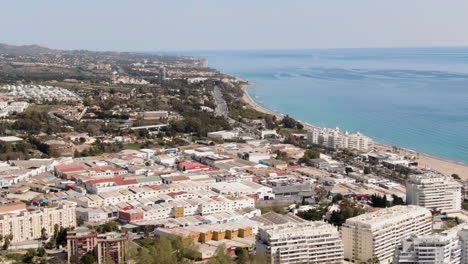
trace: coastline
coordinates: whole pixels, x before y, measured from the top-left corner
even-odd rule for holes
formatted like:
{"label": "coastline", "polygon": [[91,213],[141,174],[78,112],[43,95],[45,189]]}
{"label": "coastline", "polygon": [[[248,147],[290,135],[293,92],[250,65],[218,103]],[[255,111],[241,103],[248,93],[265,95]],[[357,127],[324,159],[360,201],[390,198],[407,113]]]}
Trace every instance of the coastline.
{"label": "coastline", "polygon": [[[440,158],[436,157],[426,154],[411,150],[398,147],[398,150],[397,154],[409,156],[417,156],[416,162],[417,161],[420,168],[430,168],[446,175],[458,174],[462,180],[468,180],[468,164],[461,163]],[[259,85],[255,83],[248,83],[241,86],[243,93],[242,100],[251,107],[256,110],[263,113],[273,115],[281,119],[283,115],[272,111],[268,109],[257,104],[252,98],[248,92],[248,88],[252,86]],[[393,146],[382,144],[376,142],[375,147],[378,152],[393,152]],[[306,122],[298,120],[302,123],[306,129],[314,128],[314,126]]]}

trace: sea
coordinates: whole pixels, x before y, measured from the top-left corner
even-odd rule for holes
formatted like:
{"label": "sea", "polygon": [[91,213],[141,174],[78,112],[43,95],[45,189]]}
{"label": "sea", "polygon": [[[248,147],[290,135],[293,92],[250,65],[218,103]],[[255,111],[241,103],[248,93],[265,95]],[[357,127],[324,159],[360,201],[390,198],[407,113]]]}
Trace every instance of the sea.
{"label": "sea", "polygon": [[377,48],[343,49],[288,50],[201,51],[186,51],[179,54],[207,57],[209,61],[209,66],[259,85],[248,87],[248,93],[256,103],[275,112],[289,115],[297,119],[322,127],[339,127],[342,131],[360,132],[371,137],[377,142],[406,148],[444,159],[468,163],[468,47],[450,48]]}

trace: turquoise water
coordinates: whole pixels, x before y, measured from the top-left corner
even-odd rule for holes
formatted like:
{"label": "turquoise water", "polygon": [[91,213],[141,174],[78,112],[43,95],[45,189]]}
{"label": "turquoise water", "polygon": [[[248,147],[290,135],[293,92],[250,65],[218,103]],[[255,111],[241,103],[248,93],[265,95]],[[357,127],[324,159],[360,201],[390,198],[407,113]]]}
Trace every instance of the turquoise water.
{"label": "turquoise water", "polygon": [[339,127],[343,130],[362,132],[379,142],[408,148],[446,159],[468,162],[468,48],[392,48],[388,49],[344,49],[277,51],[224,51],[188,52],[188,54],[207,57],[211,67],[261,85],[249,88],[249,94],[259,104],[271,110],[290,115],[301,120],[325,127]]}

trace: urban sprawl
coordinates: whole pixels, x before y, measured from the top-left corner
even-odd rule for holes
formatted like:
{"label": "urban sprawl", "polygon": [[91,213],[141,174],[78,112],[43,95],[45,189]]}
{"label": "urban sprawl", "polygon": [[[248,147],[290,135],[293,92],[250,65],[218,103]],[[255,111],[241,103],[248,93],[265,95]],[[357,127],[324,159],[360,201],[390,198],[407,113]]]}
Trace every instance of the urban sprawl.
{"label": "urban sprawl", "polygon": [[464,202],[467,183],[457,175],[445,175],[417,163],[417,153],[395,147],[384,150],[363,134],[310,126],[287,116],[277,116],[255,111],[242,99],[245,81],[210,68],[206,59],[196,57],[130,53],[53,50],[37,46],[12,46],[1,44],[0,51],[0,221],[1,263],[343,263],[468,263],[468,205]]}

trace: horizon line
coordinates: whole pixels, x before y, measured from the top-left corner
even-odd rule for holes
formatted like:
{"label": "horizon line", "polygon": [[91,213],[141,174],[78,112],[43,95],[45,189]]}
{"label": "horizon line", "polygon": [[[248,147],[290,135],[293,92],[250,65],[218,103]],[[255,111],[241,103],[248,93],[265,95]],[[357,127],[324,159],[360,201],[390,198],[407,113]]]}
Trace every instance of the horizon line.
{"label": "horizon line", "polygon": [[335,50],[368,49],[425,49],[448,48],[468,48],[468,45],[464,46],[380,46],[358,47],[343,47],[325,48],[327,47],[319,48],[268,48],[262,49],[258,48],[238,49],[198,49],[176,50],[157,50],[151,51],[152,50],[141,51],[119,51],[123,52],[150,53],[148,52],[154,53],[159,52],[166,53],[171,52],[169,53],[182,52],[201,52],[212,51],[210,52],[217,51],[221,52],[230,51],[294,51],[317,50]]}
{"label": "horizon line", "polygon": [[420,49],[453,48],[468,48],[468,45],[438,46],[374,46],[352,47],[327,47],[305,48],[252,48],[230,49],[232,48],[224,49],[193,49],[159,50],[158,49],[152,50],[137,50],[103,49],[71,48],[53,48],[49,46],[38,44],[10,44],[6,42],[0,42],[0,44],[15,46],[38,46],[46,48],[67,51],[83,51],[106,52],[115,52],[142,53],[170,53],[193,52],[204,52],[211,51],[209,52],[241,51],[293,51],[316,50],[346,50],[369,49]]}

